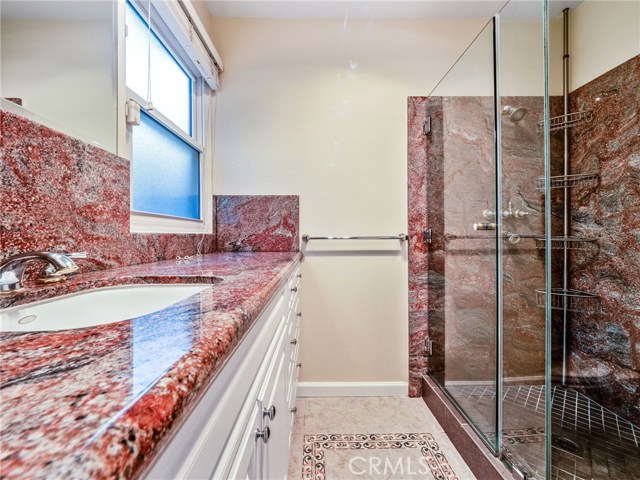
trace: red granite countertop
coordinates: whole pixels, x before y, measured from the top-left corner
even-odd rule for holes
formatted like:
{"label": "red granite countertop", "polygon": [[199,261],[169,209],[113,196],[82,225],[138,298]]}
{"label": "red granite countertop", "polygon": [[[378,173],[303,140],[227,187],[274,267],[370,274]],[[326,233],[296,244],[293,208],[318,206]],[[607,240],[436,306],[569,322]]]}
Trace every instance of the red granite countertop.
{"label": "red granite countertop", "polygon": [[0,442],[0,478],[128,478],[141,473],[230,354],[253,322],[299,261],[299,253],[219,253],[182,263],[168,261],[79,275],[59,285],[38,288],[32,294],[19,296],[18,303],[86,289],[110,285],[140,283],[212,283],[211,287],[159,312],[129,320],[100,326],[54,332],[0,333]]}

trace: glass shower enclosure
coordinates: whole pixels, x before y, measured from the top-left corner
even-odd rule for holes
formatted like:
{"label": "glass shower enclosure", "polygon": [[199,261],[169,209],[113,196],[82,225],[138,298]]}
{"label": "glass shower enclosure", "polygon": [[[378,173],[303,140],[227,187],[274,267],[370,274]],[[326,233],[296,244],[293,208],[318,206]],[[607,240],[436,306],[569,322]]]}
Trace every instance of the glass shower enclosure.
{"label": "glass shower enclosure", "polygon": [[[599,166],[586,147],[575,147],[580,138],[585,143],[589,129],[580,123],[592,120],[595,114],[582,104],[599,102],[595,96],[568,91],[568,9],[561,2],[511,1],[490,21],[424,102],[431,129],[427,142],[428,189],[426,218],[432,236],[428,249],[428,325],[433,347],[428,365],[429,374],[492,451],[524,479],[640,479],[640,430],[631,420],[598,402],[607,395],[594,393],[592,376],[585,380],[571,363],[588,361],[577,357],[574,334],[594,327],[603,314],[597,294],[574,288],[586,284],[587,263],[597,257],[598,246],[593,234],[592,189],[599,187]],[[620,349],[629,328],[606,322],[614,348]],[[638,371],[628,368],[633,378],[625,385],[638,385]],[[640,94],[637,89],[627,93],[638,105]],[[571,163],[572,150],[587,160]],[[633,64],[624,79],[640,77],[640,69],[632,74]],[[629,397],[639,403],[640,387]],[[579,204],[581,218],[570,209]]]}

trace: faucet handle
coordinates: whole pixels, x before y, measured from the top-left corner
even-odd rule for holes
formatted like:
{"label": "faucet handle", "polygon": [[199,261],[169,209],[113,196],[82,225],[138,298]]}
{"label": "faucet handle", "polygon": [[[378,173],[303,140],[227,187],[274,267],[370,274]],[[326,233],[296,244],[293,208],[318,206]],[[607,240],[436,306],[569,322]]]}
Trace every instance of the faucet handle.
{"label": "faucet handle", "polygon": [[[52,264],[48,264],[42,269],[39,277],[37,280],[38,283],[51,283],[61,281],[65,279],[66,275],[78,273],[79,269],[72,260],[68,260],[75,266],[75,270],[68,270],[63,273],[58,273]],[[87,252],[74,252],[72,253],[63,253],[59,254],[70,259],[83,259],[88,257]]]}
{"label": "faucet handle", "polygon": [[63,253],[63,255],[73,259],[84,259],[88,258],[88,253],[86,252],[75,252],[71,253]]}

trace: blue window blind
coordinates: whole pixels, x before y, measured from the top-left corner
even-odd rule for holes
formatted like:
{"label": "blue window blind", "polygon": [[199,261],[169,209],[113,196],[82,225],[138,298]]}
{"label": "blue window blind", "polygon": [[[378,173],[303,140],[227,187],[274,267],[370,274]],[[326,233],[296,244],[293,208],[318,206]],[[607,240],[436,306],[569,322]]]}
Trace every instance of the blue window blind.
{"label": "blue window blind", "polygon": [[132,209],[136,211],[195,219],[200,219],[200,156],[199,151],[144,112],[141,112],[141,124],[135,128],[133,139],[133,160],[131,165],[132,177]]}

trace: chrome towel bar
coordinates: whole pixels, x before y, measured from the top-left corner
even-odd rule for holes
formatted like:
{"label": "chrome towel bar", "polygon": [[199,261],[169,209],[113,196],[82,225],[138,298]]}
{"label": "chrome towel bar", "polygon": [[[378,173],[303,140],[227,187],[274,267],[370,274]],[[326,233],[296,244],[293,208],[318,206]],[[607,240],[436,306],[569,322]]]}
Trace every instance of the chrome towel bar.
{"label": "chrome towel bar", "polygon": [[409,239],[408,235],[402,233],[397,235],[391,236],[311,236],[307,234],[302,234],[302,239],[305,243],[311,240],[394,240],[405,241]]}

